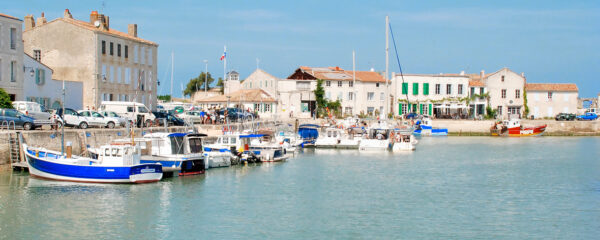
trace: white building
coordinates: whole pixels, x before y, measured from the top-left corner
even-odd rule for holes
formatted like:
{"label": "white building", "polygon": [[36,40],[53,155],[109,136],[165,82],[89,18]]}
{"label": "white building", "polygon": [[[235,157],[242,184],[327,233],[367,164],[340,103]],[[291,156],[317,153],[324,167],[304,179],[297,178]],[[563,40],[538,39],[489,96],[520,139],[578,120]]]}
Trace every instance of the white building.
{"label": "white building", "polygon": [[509,114],[515,116],[515,115],[522,116],[523,113],[524,99],[523,95],[526,81],[524,74],[519,74],[514,72],[507,68],[504,68],[496,72],[487,75],[486,76],[482,70],[482,79],[489,93],[489,103],[492,108],[496,109],[498,118],[508,118]]}
{"label": "white building", "polygon": [[279,79],[261,69],[257,69],[252,73],[245,79],[241,83],[241,89],[261,89],[268,93],[272,96],[277,96],[278,87],[278,83]]}
{"label": "white building", "polygon": [[578,104],[578,89],[576,84],[565,84],[543,83],[527,83],[525,88],[527,92],[527,99],[529,110],[529,117],[539,118],[550,117],[552,118],[559,113],[570,113],[577,114]]}
{"label": "white building", "polygon": [[0,14],[0,88],[4,89],[9,94],[11,101],[24,100],[23,93],[23,52],[22,29],[22,20],[5,14]]}
{"label": "white building", "polygon": [[447,118],[467,115],[469,106],[466,100],[469,96],[470,86],[470,76],[462,74],[395,74],[393,80],[395,83],[398,102],[396,106],[399,114],[404,114],[412,112],[420,114],[432,115],[436,117]]}
{"label": "white building", "polygon": [[25,17],[25,29],[23,33],[24,52],[53,69],[53,79],[59,80],[78,81],[83,83],[83,103],[85,107],[97,108],[101,101],[134,101],[142,103],[152,109],[156,109],[157,69],[157,52],[158,44],[138,37],[137,24],[128,24],[127,33],[111,28],[109,17],[92,10],[88,21],[75,20],[67,8],[63,17],[47,22],[43,14],[35,23],[32,14]]}
{"label": "white building", "polygon": [[243,109],[252,112],[256,112],[262,118],[272,118],[276,115],[277,107],[277,100],[275,99],[266,92],[260,89],[242,89],[229,94],[219,95],[202,99],[197,102],[208,108],[214,107],[218,108],[225,107],[233,107]]}
{"label": "white building", "polygon": [[[310,67],[302,66],[297,69],[288,78],[279,82],[291,81],[295,82],[297,92],[310,91],[314,90],[313,85],[316,87],[317,80],[323,80],[323,86],[325,93],[325,98],[331,101],[340,101],[344,115],[350,115],[363,114],[373,116],[384,112],[385,100],[385,78],[377,72],[371,71],[347,71],[338,67]],[[300,106],[301,110],[309,109],[312,113],[316,106],[316,101],[312,92],[301,99]],[[282,106],[292,106],[296,103],[287,103],[285,97],[281,95]],[[286,90],[290,91],[289,86]]]}
{"label": "white building", "polygon": [[[24,76],[23,93],[26,101],[36,102],[48,109],[57,109],[61,107],[62,97],[62,87],[63,81],[52,80],[52,69],[36,60],[32,57],[24,53]],[[83,82],[65,81],[65,107],[76,109],[83,109]]]}

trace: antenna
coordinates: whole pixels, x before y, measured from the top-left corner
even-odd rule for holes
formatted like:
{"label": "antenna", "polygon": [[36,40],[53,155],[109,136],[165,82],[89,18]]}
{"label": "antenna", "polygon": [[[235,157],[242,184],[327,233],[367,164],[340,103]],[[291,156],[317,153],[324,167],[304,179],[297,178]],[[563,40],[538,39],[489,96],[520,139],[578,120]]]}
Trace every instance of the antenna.
{"label": "antenna", "polygon": [[260,61],[259,58],[256,58],[256,65],[257,71],[259,69],[259,65]]}
{"label": "antenna", "polygon": [[105,7],[106,3],[105,5],[105,1],[102,1],[101,6],[101,13],[103,14]]}

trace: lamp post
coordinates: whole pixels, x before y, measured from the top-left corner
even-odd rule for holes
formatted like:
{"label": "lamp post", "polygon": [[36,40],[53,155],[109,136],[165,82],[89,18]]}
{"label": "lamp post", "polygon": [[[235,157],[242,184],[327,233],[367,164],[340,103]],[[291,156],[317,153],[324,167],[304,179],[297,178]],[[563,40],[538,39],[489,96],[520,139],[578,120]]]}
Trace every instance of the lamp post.
{"label": "lamp post", "polygon": [[207,66],[208,60],[204,60],[205,66],[205,84],[204,82],[205,87],[204,92],[205,90],[205,96],[206,98],[207,88],[208,83],[207,81],[207,77],[208,73],[207,70]]}

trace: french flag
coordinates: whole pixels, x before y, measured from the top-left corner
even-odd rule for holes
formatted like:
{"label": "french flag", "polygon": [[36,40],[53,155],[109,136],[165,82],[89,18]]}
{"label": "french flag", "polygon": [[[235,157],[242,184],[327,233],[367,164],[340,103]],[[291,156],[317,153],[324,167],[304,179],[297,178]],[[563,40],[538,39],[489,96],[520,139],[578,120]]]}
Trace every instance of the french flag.
{"label": "french flag", "polygon": [[220,58],[221,61],[225,59],[226,57],[226,47],[224,47],[224,52],[222,56]]}

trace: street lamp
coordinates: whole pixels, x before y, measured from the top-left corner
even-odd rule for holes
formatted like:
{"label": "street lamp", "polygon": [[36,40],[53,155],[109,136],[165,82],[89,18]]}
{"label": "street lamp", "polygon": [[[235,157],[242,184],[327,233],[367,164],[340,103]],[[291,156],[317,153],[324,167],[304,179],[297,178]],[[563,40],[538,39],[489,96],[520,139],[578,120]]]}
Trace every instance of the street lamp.
{"label": "street lamp", "polygon": [[25,70],[29,68],[30,70],[29,72],[31,77],[33,77],[35,73],[35,71],[33,67],[28,67],[24,66],[23,69],[25,73]]}

